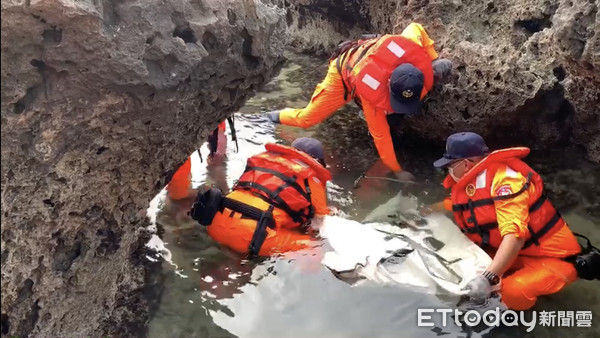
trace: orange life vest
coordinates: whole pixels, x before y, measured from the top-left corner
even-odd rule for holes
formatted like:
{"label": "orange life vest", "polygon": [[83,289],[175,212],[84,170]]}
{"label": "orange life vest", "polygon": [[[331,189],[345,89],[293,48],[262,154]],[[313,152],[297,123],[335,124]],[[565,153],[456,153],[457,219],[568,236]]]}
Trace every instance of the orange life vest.
{"label": "orange life vest", "polygon": [[314,209],[311,202],[311,192],[308,184],[309,180],[315,178],[324,184],[332,178],[330,172],[309,155],[294,148],[276,144],[265,144],[266,152],[250,157],[247,161],[245,171],[233,188],[233,190],[245,189],[250,191],[256,196],[266,201],[273,206],[284,211],[299,225],[307,223],[314,215]]}
{"label": "orange life vest", "polygon": [[353,97],[359,97],[372,103],[378,108],[388,111],[393,111],[390,105],[390,96],[389,81],[391,74],[395,68],[402,64],[409,63],[421,70],[424,76],[424,84],[421,96],[422,100],[431,89],[434,81],[434,77],[431,59],[424,48],[407,38],[397,35],[385,35],[381,37],[362,41],[358,45],[338,57],[335,62],[347,92]]}
{"label": "orange life vest", "polygon": [[[463,233],[483,248],[490,247],[497,249],[502,241],[497,222],[494,201],[513,198],[526,191],[533,185],[536,189],[529,208],[530,221],[528,225],[530,236],[526,241],[521,251],[526,251],[531,245],[538,245],[542,241],[558,231],[566,224],[558,212],[547,198],[543,192],[543,183],[541,177],[525,163],[519,159],[528,155],[530,150],[524,147],[518,147],[499,150],[493,152],[473,168],[462,178],[457,183],[449,176],[445,179],[444,186],[451,189],[452,210],[456,221]],[[492,197],[491,188],[495,173],[504,165],[526,177],[527,181],[519,191],[508,195]]]}

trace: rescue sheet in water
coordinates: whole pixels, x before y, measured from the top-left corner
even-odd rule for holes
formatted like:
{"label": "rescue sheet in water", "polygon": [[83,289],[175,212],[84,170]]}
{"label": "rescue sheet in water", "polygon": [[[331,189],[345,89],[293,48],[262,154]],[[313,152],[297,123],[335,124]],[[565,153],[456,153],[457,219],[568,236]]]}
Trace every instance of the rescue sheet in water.
{"label": "rescue sheet in water", "polygon": [[466,293],[462,289],[470,280],[485,270],[492,260],[484,251],[462,234],[449,218],[442,214],[436,213],[423,218],[418,215],[416,199],[398,195],[369,214],[363,223],[333,216],[327,216],[316,221],[321,236],[326,239],[332,250],[325,253],[322,263],[333,271],[344,274],[350,272],[367,280],[385,284],[397,284],[410,286],[429,293],[447,293],[458,295]]}

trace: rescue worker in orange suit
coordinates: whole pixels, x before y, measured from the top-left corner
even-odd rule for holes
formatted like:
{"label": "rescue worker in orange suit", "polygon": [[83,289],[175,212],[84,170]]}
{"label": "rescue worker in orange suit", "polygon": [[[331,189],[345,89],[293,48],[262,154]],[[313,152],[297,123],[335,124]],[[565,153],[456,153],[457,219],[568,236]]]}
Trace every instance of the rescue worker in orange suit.
{"label": "rescue worker in orange suit", "polygon": [[412,174],[403,170],[396,157],[387,118],[387,114],[397,114],[412,115],[420,112],[423,99],[433,86],[434,82],[443,79],[450,73],[452,65],[449,60],[439,58],[434,48],[434,43],[420,24],[412,23],[399,35],[387,35],[346,44],[339,55],[330,61],[327,76],[316,88],[309,104],[303,109],[289,109],[267,113],[273,122],[291,126],[307,128],[320,123],[352,99],[362,108],[367,125],[380,157],[385,165],[402,180],[413,180]]}
{"label": "rescue worker in orange suit", "polygon": [[453,212],[456,221],[462,232],[493,256],[492,262],[483,273],[467,284],[468,295],[477,299],[487,298],[491,292],[492,286],[501,282],[500,289],[502,300],[510,309],[525,310],[534,306],[538,296],[553,294],[575,281],[578,276],[575,266],[564,259],[579,254],[581,247],[566,223],[545,195],[541,177],[522,160],[531,150],[521,147],[497,150],[490,153],[482,137],[473,132],[460,132],[448,137],[444,156],[435,162],[433,166],[447,168],[448,174],[443,183],[445,188],[451,189],[451,197],[444,202],[444,206]]}
{"label": "rescue worker in orange suit", "polygon": [[299,138],[292,143],[291,147],[277,144],[265,144],[266,151],[249,158],[244,172],[229,194],[222,196],[220,190],[214,188],[198,194],[190,215],[201,224],[207,226],[207,232],[216,241],[239,253],[264,256],[307,248],[314,241],[310,235],[301,232],[314,216],[330,214],[326,199],[326,182],[332,178],[325,166],[323,145],[313,138]]}

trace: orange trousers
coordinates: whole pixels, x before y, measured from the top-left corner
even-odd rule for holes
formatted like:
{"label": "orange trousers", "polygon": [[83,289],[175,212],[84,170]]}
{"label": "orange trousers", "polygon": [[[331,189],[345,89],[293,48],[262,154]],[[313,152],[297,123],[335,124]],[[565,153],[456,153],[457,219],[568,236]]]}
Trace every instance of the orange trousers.
{"label": "orange trousers", "polygon": [[[243,254],[247,253],[258,221],[242,218],[240,213],[232,213],[228,208],[216,214],[212,224],[207,227],[207,232],[212,239],[229,248],[239,253]],[[267,236],[259,252],[259,256],[269,256],[275,254],[304,249],[310,247],[314,240],[311,236],[278,226],[276,231],[267,227]]]}
{"label": "orange trousers", "polygon": [[559,258],[553,257],[519,256],[502,280],[501,288],[502,300],[510,309],[517,310],[527,310],[534,306],[539,296],[554,294],[562,290],[563,288],[572,283],[577,279],[577,273],[575,267],[570,263]]}

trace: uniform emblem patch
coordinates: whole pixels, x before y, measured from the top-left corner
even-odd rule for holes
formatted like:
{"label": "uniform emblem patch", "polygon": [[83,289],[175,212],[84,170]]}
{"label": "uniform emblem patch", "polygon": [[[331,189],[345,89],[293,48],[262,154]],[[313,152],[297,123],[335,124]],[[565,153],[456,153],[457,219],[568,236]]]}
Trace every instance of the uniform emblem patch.
{"label": "uniform emblem patch", "polygon": [[468,184],[466,187],[465,191],[467,195],[471,197],[474,196],[476,189],[474,185],[472,184]]}

